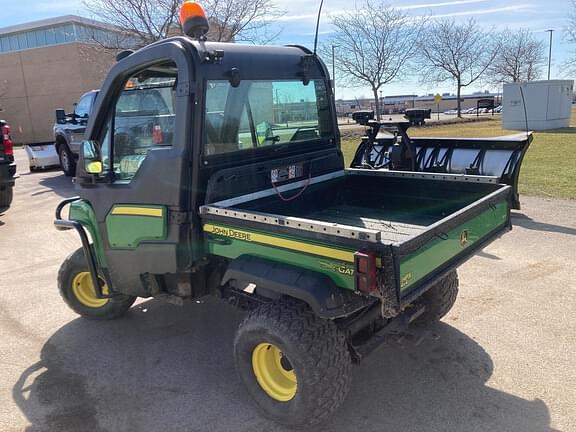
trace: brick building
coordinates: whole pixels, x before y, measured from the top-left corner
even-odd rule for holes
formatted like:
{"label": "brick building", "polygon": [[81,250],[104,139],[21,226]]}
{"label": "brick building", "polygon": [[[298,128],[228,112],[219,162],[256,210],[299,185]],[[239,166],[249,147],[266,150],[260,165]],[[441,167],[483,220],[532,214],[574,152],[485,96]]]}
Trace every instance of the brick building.
{"label": "brick building", "polygon": [[71,111],[73,103],[86,91],[99,88],[102,81],[114,60],[113,56],[102,49],[91,41],[113,36],[119,32],[112,26],[77,16],[69,15],[0,29],[0,116],[11,124],[15,143],[31,143],[52,141],[52,128],[55,118],[55,109],[62,108]]}

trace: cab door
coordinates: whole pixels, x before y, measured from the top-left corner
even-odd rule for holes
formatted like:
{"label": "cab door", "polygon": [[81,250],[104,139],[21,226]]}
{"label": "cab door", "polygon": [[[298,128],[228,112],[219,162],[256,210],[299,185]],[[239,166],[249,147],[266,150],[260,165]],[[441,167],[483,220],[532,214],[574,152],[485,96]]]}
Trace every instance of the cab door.
{"label": "cab door", "polygon": [[176,273],[185,269],[189,262],[189,225],[171,222],[175,216],[189,211],[188,195],[189,173],[188,152],[190,137],[188,125],[191,114],[190,94],[191,66],[184,47],[173,44],[160,44],[140,51],[119,62],[111,72],[97,99],[87,136],[101,145],[103,168],[96,185],[81,185],[81,196],[89,201],[94,209],[104,249],[105,270],[114,290],[133,295],[144,296],[148,294],[142,283],[143,275]]}

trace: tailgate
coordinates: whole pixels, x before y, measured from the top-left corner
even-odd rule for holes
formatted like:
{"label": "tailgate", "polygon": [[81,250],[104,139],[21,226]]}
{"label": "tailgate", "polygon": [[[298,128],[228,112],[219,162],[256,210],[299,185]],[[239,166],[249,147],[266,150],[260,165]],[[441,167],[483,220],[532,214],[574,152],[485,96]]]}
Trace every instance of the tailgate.
{"label": "tailgate", "polygon": [[[416,157],[416,171],[437,173],[458,174],[496,178],[498,183],[510,185],[512,189],[509,197],[512,208],[519,209],[518,182],[521,165],[525,155],[533,138],[532,133],[522,133],[514,135],[490,138],[410,138],[410,142],[414,145]],[[372,154],[375,159],[368,164],[376,168],[388,170],[387,155],[391,152],[394,139],[385,135],[377,137]],[[358,148],[350,167],[365,169],[366,152],[369,146],[366,138]]]}
{"label": "tailgate", "polygon": [[502,186],[501,188],[455,213],[430,226],[427,230],[405,242],[395,245],[394,252],[398,276],[401,303],[408,303],[418,296],[439,278],[465,261],[504,232],[511,229],[509,196],[512,191],[511,186]]}

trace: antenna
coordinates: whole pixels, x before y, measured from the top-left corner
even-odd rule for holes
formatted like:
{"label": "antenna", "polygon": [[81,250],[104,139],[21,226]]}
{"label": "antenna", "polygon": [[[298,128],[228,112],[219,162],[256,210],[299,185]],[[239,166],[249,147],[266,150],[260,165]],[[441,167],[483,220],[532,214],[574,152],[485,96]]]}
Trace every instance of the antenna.
{"label": "antenna", "polygon": [[318,13],[316,27],[315,35],[314,46],[313,54],[316,55],[317,50],[317,46],[319,27],[320,21],[322,8],[324,0],[321,0],[321,1]]}

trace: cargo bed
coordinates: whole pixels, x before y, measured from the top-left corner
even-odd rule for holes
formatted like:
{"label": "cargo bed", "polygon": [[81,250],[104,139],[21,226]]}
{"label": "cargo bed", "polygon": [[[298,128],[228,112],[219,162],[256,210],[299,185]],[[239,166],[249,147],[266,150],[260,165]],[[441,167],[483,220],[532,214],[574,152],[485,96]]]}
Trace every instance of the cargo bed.
{"label": "cargo bed", "polygon": [[[439,277],[471,256],[474,252],[510,226],[509,213],[510,187],[498,183],[495,177],[448,174],[345,170],[260,191],[203,206],[201,211],[210,253],[234,259],[245,254],[273,259],[279,248],[285,249],[282,260],[310,268],[327,270],[326,274],[339,286],[354,289],[354,278],[343,270],[354,263],[354,251],[374,250],[382,260],[382,268],[395,269],[386,273],[381,282],[395,291],[400,299],[414,296]],[[316,261],[318,257],[331,259],[330,263]],[[254,243],[262,244],[262,249],[254,249]],[[338,273],[338,264],[343,266]]]}

